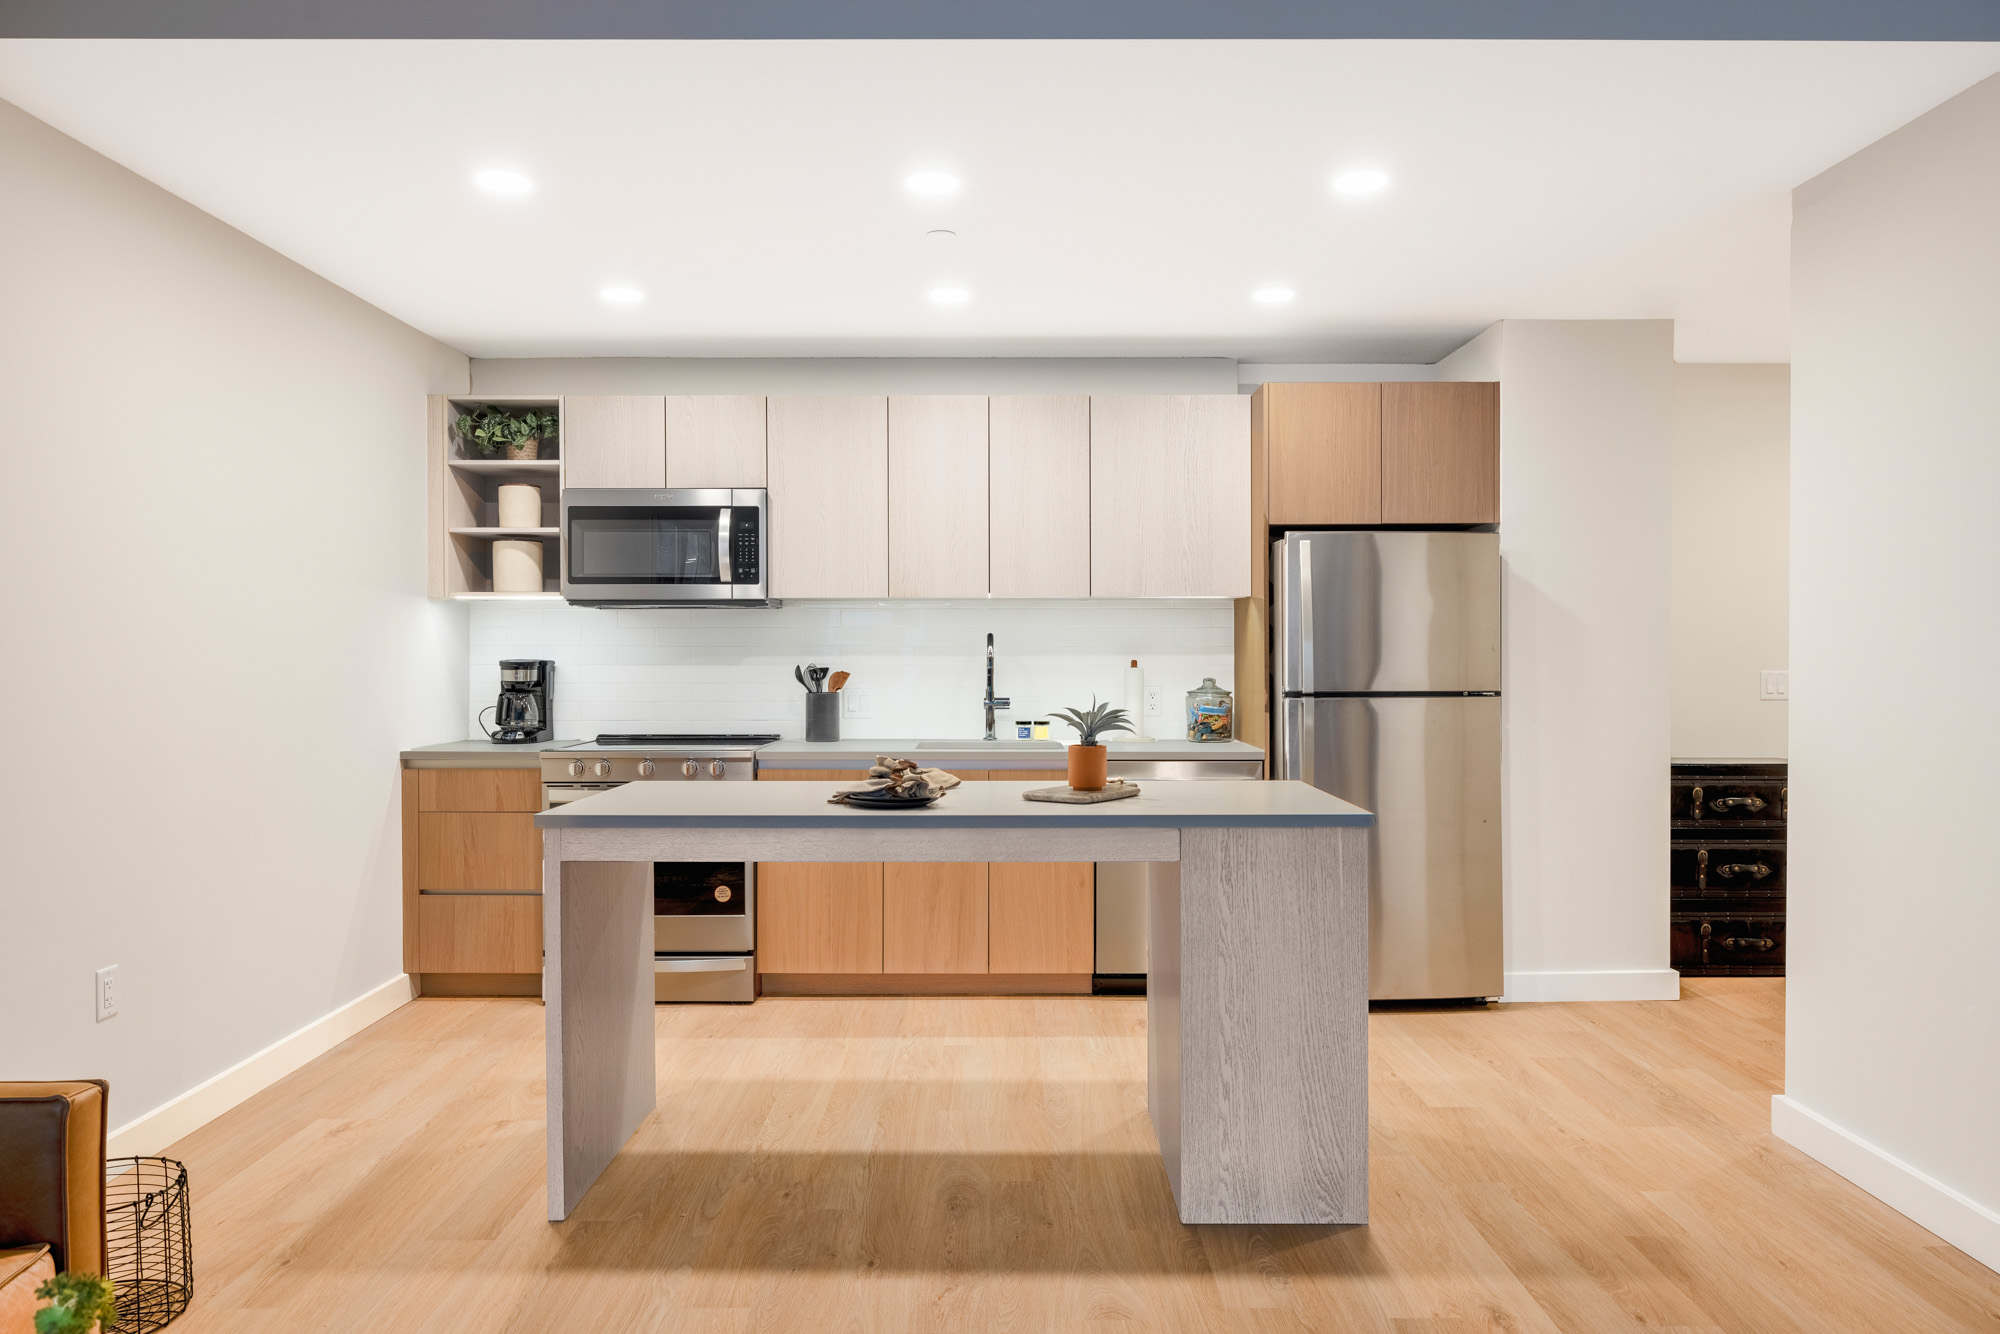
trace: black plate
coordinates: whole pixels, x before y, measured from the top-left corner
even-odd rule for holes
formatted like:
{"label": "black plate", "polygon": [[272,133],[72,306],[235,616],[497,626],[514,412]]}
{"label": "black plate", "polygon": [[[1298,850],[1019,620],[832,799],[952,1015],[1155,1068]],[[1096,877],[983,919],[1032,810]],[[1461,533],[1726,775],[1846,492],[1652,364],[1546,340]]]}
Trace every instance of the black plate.
{"label": "black plate", "polygon": [[909,796],[870,791],[850,794],[845,798],[846,804],[894,809],[912,809],[927,806],[937,801],[942,794],[923,796]]}

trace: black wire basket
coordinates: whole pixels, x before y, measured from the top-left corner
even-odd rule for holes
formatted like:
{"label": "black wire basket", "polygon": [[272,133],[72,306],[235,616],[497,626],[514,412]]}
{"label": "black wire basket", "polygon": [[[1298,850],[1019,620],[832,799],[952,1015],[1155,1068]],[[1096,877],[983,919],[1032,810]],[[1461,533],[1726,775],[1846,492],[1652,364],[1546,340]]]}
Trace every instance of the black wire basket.
{"label": "black wire basket", "polygon": [[193,1292],[187,1176],[183,1163],[163,1157],[127,1157],[106,1160],[107,1277],[114,1283],[117,1321],[105,1327],[107,1334],[150,1334],[165,1327],[188,1309]]}

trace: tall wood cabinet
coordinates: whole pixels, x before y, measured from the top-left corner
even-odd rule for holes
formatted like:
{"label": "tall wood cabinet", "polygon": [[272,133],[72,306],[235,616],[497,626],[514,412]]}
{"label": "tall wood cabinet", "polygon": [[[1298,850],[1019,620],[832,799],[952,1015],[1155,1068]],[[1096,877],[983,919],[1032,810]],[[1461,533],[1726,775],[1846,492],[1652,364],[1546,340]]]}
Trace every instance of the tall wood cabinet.
{"label": "tall wood cabinet", "polygon": [[536,769],[408,769],[403,775],[405,971],[420,976],[425,995],[538,995],[541,969],[541,837],[532,820],[541,806],[540,776]]}
{"label": "tall wood cabinet", "polygon": [[1091,595],[1097,597],[1241,597],[1250,594],[1250,567],[1240,536],[1249,505],[1249,399],[1239,395],[1117,395],[1091,398]]}
{"label": "tall wood cabinet", "polygon": [[[1091,863],[760,863],[758,867],[758,966],[766,991],[774,994],[1088,992],[1094,963],[1094,869]],[[861,779],[862,771],[765,770],[759,781],[852,782]],[[1060,781],[1061,771],[959,772],[962,780]]]}

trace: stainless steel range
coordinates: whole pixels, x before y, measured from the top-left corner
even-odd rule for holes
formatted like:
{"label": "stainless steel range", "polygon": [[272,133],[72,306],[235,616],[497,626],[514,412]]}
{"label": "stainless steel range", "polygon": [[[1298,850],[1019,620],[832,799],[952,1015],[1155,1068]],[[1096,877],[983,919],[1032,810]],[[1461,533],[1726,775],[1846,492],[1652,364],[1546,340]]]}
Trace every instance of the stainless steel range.
{"label": "stainless steel range", "polygon": [[[755,865],[735,862],[661,862],[654,865],[655,1001],[748,1003],[755,999]],[[755,749],[779,737],[761,734],[601,734],[593,741],[541,753],[541,769],[546,805],[552,808],[631,782],[753,781]]]}

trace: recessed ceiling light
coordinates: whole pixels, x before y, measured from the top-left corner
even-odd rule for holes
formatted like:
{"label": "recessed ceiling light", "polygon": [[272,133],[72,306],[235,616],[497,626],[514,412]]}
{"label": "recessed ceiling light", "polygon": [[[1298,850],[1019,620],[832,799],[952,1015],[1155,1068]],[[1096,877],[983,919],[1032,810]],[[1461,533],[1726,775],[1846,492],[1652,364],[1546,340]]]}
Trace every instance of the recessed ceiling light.
{"label": "recessed ceiling light", "polygon": [[954,305],[963,304],[970,300],[971,292],[965,288],[953,285],[937,285],[928,290],[928,298],[934,303],[942,305]]}
{"label": "recessed ceiling light", "polygon": [[534,188],[533,180],[526,173],[513,168],[489,167],[475,171],[473,178],[475,185],[489,194],[511,197],[523,196],[532,192]]}
{"label": "recessed ceiling light", "polygon": [[644,292],[635,287],[620,285],[610,285],[600,289],[599,295],[602,300],[611,304],[628,306],[640,304],[644,299]]}
{"label": "recessed ceiling light", "polygon": [[1251,296],[1253,301],[1260,305],[1273,306],[1288,304],[1296,298],[1296,292],[1289,287],[1273,285],[1254,290]]}
{"label": "recessed ceiling light", "polygon": [[1352,168],[1338,174],[1332,179],[1331,188],[1335,193],[1346,196],[1359,196],[1372,194],[1382,191],[1389,183],[1389,175],[1378,168]]}
{"label": "recessed ceiling light", "polygon": [[956,193],[962,184],[955,174],[939,170],[922,170],[911,174],[906,180],[906,187],[911,193],[927,196],[943,196]]}

